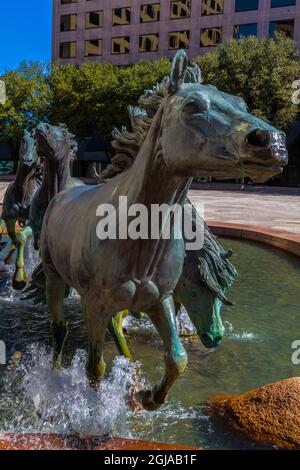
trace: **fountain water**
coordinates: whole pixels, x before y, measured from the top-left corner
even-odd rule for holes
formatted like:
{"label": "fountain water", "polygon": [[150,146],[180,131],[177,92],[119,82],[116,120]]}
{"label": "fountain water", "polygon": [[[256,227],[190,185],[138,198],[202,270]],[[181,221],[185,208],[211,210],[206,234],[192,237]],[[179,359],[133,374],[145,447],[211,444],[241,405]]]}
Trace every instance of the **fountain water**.
{"label": "fountain water", "polygon": [[[30,302],[22,302],[17,295],[11,302],[3,290],[0,299],[0,338],[5,340],[10,361],[15,351],[21,351],[23,355],[18,367],[0,367],[0,431],[44,431],[101,435],[110,432],[117,436],[178,443],[206,448],[253,448],[253,443],[223,428],[223,424],[208,415],[205,403],[210,397],[224,393],[240,393],[271,382],[299,374],[299,366],[293,365],[291,358],[293,351],[291,346],[299,330],[300,286],[300,266],[298,260],[277,250],[254,244],[222,240],[222,244],[234,251],[234,261],[241,275],[232,289],[231,296],[236,306],[224,308],[225,337],[219,349],[210,351],[203,348],[198,338],[192,341],[184,339],[190,360],[188,371],[182,376],[172,391],[167,404],[153,413],[131,410],[126,401],[128,389],[133,383],[133,366],[121,357],[114,362],[116,352],[115,346],[110,336],[106,338],[105,352],[109,372],[98,392],[88,386],[85,376],[84,367],[86,338],[80,303],[76,295],[66,301],[66,314],[70,324],[70,333],[66,348],[66,356],[63,369],[57,375],[51,368],[51,340],[49,332],[49,317],[46,307],[35,306]],[[127,337],[133,355],[149,373],[143,380],[153,383],[161,375],[161,364],[157,357],[163,354],[159,338],[147,319],[140,321],[131,319],[126,321]]]}

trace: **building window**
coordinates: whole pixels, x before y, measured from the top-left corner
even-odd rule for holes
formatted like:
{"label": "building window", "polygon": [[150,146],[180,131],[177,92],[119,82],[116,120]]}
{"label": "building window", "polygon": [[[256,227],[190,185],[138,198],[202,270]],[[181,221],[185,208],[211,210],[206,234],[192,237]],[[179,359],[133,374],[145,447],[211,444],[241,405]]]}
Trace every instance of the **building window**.
{"label": "building window", "polygon": [[240,12],[253,10],[257,10],[259,5],[259,0],[235,0],[235,12]]}
{"label": "building window", "polygon": [[269,32],[269,36],[272,38],[274,37],[276,32],[280,33],[284,33],[287,36],[293,38],[294,36],[294,20],[281,20],[277,21],[274,21],[270,22]]}
{"label": "building window", "polygon": [[159,41],[159,34],[144,34],[146,35],[141,35],[139,39],[139,52],[149,52],[158,51]]}
{"label": "building window", "polygon": [[91,40],[86,40],[85,43],[85,56],[87,57],[96,56],[100,56],[102,53],[102,39],[93,39]]}
{"label": "building window", "polygon": [[92,12],[87,12],[86,15],[86,29],[99,28],[103,27],[103,11],[94,11]]}
{"label": "building window", "polygon": [[257,25],[256,23],[252,23],[250,24],[236,25],[234,28],[234,37],[235,39],[239,39],[243,37],[253,36],[257,36]]}
{"label": "building window", "polygon": [[281,7],[290,6],[296,5],[296,0],[272,0],[271,3],[271,8]]}
{"label": "building window", "polygon": [[202,0],[202,16],[207,16],[212,15],[223,14],[224,0]]}
{"label": "building window", "polygon": [[112,54],[128,54],[130,51],[130,38],[131,37],[127,36],[126,37],[112,38]]}
{"label": "building window", "polygon": [[131,20],[131,8],[129,7],[125,7],[121,8],[117,8],[113,9],[112,14],[112,24],[113,26],[122,25],[126,25],[130,24]]}
{"label": "building window", "polygon": [[157,4],[153,4],[145,5],[141,6],[140,15],[140,19],[141,23],[152,22],[161,20],[160,19],[160,5],[159,3]]}
{"label": "building window", "polygon": [[206,47],[215,46],[221,43],[222,39],[222,27],[214,27],[210,28],[207,28],[201,29],[200,36],[200,47]]}
{"label": "building window", "polygon": [[170,32],[169,35],[169,49],[179,49],[183,48],[188,49],[189,47],[189,42],[190,32],[188,31],[177,31],[175,32]]}
{"label": "building window", "polygon": [[61,16],[60,27],[61,32],[69,31],[73,31],[77,29],[77,15],[75,14],[71,14],[67,15],[63,15]]}
{"label": "building window", "polygon": [[171,19],[188,18],[191,16],[191,1],[189,0],[182,0],[180,1],[171,1],[171,6],[170,17]]}
{"label": "building window", "polygon": [[76,52],[77,46],[76,42],[66,42],[60,44],[60,58],[65,59],[71,58],[75,58],[76,56]]}

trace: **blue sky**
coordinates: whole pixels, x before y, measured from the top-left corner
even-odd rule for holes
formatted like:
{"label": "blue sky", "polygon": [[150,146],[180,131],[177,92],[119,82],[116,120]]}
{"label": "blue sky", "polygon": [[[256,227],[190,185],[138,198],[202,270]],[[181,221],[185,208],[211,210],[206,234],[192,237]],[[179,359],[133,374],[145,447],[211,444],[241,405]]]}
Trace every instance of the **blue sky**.
{"label": "blue sky", "polygon": [[35,60],[48,61],[51,57],[52,0],[0,0],[0,74],[9,69],[14,68],[23,60]]}

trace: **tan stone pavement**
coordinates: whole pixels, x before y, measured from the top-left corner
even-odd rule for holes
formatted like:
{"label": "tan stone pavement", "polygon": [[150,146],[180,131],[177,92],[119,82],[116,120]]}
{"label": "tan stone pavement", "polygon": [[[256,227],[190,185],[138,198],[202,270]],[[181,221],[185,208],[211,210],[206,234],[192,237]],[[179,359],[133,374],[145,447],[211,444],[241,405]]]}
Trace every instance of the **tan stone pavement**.
{"label": "tan stone pavement", "polygon": [[7,183],[1,183],[0,181],[0,205],[3,201],[3,198],[7,187]]}
{"label": "tan stone pavement", "polygon": [[[189,196],[193,203],[204,203],[205,217],[207,222],[213,221],[217,222],[236,223],[248,225],[259,226],[296,233],[300,233],[300,191],[296,192],[292,190],[282,190],[282,188],[258,188],[256,191],[253,187],[251,191],[247,190],[245,191],[194,189],[189,192]],[[0,204],[2,203],[3,197],[8,183],[0,182]]]}
{"label": "tan stone pavement", "polygon": [[287,194],[271,189],[264,191],[261,190],[248,192],[239,191],[199,190],[191,190],[189,196],[192,202],[204,203],[205,218],[207,222],[214,221],[259,226],[296,233],[300,233],[300,194],[295,193]]}

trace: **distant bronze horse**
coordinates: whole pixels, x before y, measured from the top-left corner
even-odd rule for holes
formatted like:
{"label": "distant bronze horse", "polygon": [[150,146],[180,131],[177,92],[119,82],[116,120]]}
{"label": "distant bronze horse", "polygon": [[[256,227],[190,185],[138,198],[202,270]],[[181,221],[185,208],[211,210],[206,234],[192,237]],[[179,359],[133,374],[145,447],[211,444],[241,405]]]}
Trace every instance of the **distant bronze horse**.
{"label": "distant bronze horse", "polygon": [[36,170],[40,169],[40,161],[37,154],[35,140],[33,136],[29,131],[25,130],[20,146],[19,155],[19,162],[15,179],[8,187],[5,194],[3,204],[3,210],[1,218],[4,221],[3,230],[6,226],[11,242],[10,252],[5,260],[6,264],[10,264],[17,245],[16,230],[17,221],[20,226],[24,226],[29,216],[29,211],[33,197],[41,182],[41,174]]}
{"label": "distant bronze horse", "polygon": [[[61,355],[66,333],[66,324],[63,312],[63,302],[67,285],[74,287],[80,294],[86,318],[89,347],[87,365],[87,374],[94,383],[104,375],[103,350],[105,331],[113,315],[122,310],[146,311],[162,339],[165,349],[166,370],[163,379],[153,389],[141,392],[137,398],[146,409],[155,409],[164,402],[173,383],[187,366],[187,356],[178,336],[175,319],[175,309],[172,295],[181,275],[185,252],[184,240],[178,236],[182,228],[174,217],[171,222],[171,233],[169,239],[139,239],[123,238],[99,240],[96,230],[99,222],[98,211],[100,205],[109,203],[120,212],[119,196],[127,196],[128,206],[141,203],[148,208],[150,214],[152,204],[183,205],[193,176],[212,176],[218,178],[235,178],[248,176],[257,182],[262,182],[279,173],[287,162],[287,152],[282,133],[249,113],[244,100],[219,91],[214,87],[202,85],[188,66],[188,60],[185,52],[181,51],[176,54],[169,79],[140,99],[141,111],[134,109],[132,114],[133,134],[125,131],[115,135],[118,153],[113,162],[119,173],[104,185],[93,187],[80,187],[59,193],[50,203],[45,215],[41,235],[41,253],[46,279],[47,301],[51,314],[56,358]],[[125,171],[120,171],[129,160],[133,163]],[[188,72],[191,76],[190,83],[184,83]],[[166,220],[162,219],[161,227],[165,226]]]}
{"label": "distant bronze horse", "polygon": [[[40,123],[35,130],[35,138],[37,141],[37,152],[42,159],[44,171],[42,181],[38,189],[33,196],[24,229],[16,236],[17,250],[17,255],[15,272],[13,278],[13,287],[17,290],[22,290],[26,285],[28,279],[25,270],[24,251],[28,239],[34,236],[35,244],[35,249],[39,250],[39,237],[45,212],[52,198],[56,195],[63,189],[82,185],[81,181],[71,178],[70,171],[70,162],[75,158],[77,150],[77,143],[73,135],[68,130],[65,125],[55,126],[45,123]],[[46,134],[48,139],[43,139]]]}

